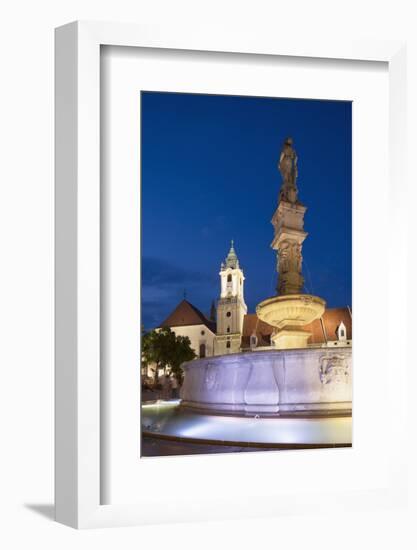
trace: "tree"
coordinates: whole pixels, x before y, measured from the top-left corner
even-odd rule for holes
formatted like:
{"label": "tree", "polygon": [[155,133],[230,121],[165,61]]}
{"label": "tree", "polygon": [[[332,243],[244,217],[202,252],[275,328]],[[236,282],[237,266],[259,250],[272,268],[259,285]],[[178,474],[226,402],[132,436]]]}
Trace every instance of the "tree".
{"label": "tree", "polygon": [[182,364],[197,357],[194,351],[191,347],[191,343],[190,339],[186,336],[176,336],[176,340],[174,350],[169,362],[170,369],[176,378],[179,384],[181,385],[183,380],[183,371],[181,367]]}
{"label": "tree", "polygon": [[160,369],[164,369],[164,373],[168,367],[181,385],[183,377],[181,364],[193,359],[197,356],[191,347],[191,343],[189,337],[177,336],[171,329],[166,327],[159,330],[153,330],[144,334],[142,340],[142,366],[148,366],[154,364],[154,384],[158,384],[158,373]]}

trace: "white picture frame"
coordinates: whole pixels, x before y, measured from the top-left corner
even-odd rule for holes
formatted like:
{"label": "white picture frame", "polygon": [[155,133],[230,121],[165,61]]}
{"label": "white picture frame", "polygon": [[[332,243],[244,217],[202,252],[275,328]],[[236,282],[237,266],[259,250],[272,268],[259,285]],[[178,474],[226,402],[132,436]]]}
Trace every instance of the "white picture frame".
{"label": "white picture frame", "polygon": [[[129,525],[152,522],[264,515],[264,506],[259,513],[250,513],[237,496],[234,509],[227,503],[209,502],[186,517],[173,499],[166,498],[163,513],[151,506],[147,508],[133,504],[101,504],[101,427],[100,372],[101,291],[100,274],[100,50],[102,45],[279,56],[341,60],[378,61],[388,63],[389,79],[389,130],[390,184],[400,198],[405,191],[404,176],[405,126],[405,46],[402,42],[373,41],[328,43],[324,40],[291,42],[268,34],[248,34],[218,28],[215,36],[210,29],[196,28],[170,29],[108,23],[75,22],[56,29],[56,504],[56,520],[76,528]],[[339,498],[345,507],[372,502],[387,505],[403,500],[406,480],[401,473],[391,470],[384,489],[364,491],[356,495],[340,494]],[[269,503],[272,515],[290,510],[305,511],[317,501],[317,494],[288,497],[285,504]],[[406,365],[405,346],[401,347],[401,329],[395,335],[401,348],[397,357],[396,384],[403,392],[406,384]],[[394,235],[407,235],[400,207],[394,201],[390,212]],[[403,245],[397,252],[397,271],[391,276],[405,280],[405,264],[406,246],[402,236]],[[405,300],[389,301],[389,314],[396,319],[404,319]],[[400,465],[404,451],[402,430],[398,430],[398,443],[390,458]],[[398,408],[396,420],[404,419],[405,409]]]}

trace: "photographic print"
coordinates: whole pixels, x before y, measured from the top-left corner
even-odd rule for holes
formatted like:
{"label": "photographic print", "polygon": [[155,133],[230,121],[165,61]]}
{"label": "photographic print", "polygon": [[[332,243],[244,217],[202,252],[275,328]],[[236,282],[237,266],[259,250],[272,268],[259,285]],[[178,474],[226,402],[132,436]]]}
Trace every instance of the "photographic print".
{"label": "photographic print", "polygon": [[352,106],[350,101],[338,101],[143,91],[141,97],[141,392],[142,457],[316,448],[349,447],[352,442]]}

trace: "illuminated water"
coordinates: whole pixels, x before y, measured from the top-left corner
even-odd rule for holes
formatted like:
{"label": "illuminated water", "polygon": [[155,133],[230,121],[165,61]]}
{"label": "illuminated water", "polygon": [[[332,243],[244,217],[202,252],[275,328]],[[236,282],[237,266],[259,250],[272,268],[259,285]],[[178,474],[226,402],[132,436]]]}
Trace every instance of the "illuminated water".
{"label": "illuminated water", "polygon": [[350,445],[352,438],[352,424],[350,416],[332,417],[286,417],[264,418],[227,416],[200,414],[179,407],[180,401],[160,402],[142,405],[142,423],[143,433],[152,436],[165,436],[197,440],[206,440],[224,442],[295,445]]}

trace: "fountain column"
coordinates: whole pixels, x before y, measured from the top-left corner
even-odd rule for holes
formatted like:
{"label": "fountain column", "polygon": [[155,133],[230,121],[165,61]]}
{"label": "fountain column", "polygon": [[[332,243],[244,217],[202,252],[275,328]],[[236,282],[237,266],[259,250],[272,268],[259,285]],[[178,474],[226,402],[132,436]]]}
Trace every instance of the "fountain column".
{"label": "fountain column", "polygon": [[277,266],[278,276],[277,291],[279,295],[297,294],[301,293],[304,283],[304,279],[302,275],[302,243],[308,234],[303,230],[304,224],[304,215],[307,209],[300,203],[291,203],[283,199],[281,199],[272,219],[272,223],[274,227],[274,238],[271,244],[272,248],[277,251]]}
{"label": "fountain column", "polygon": [[287,138],[284,143],[278,164],[278,168],[282,177],[282,184],[279,195],[277,208],[273,216],[274,236],[271,246],[277,253],[277,269],[278,275],[277,296],[265,300],[256,307],[257,314],[260,319],[275,327],[275,331],[272,336],[272,341],[277,349],[306,348],[310,333],[302,327],[323,315],[326,303],[321,298],[302,293],[304,282],[302,274],[302,245],[308,234],[304,231],[304,215],[307,209],[298,199],[298,190],[297,183],[298,169],[297,165],[298,159],[291,138]]}

